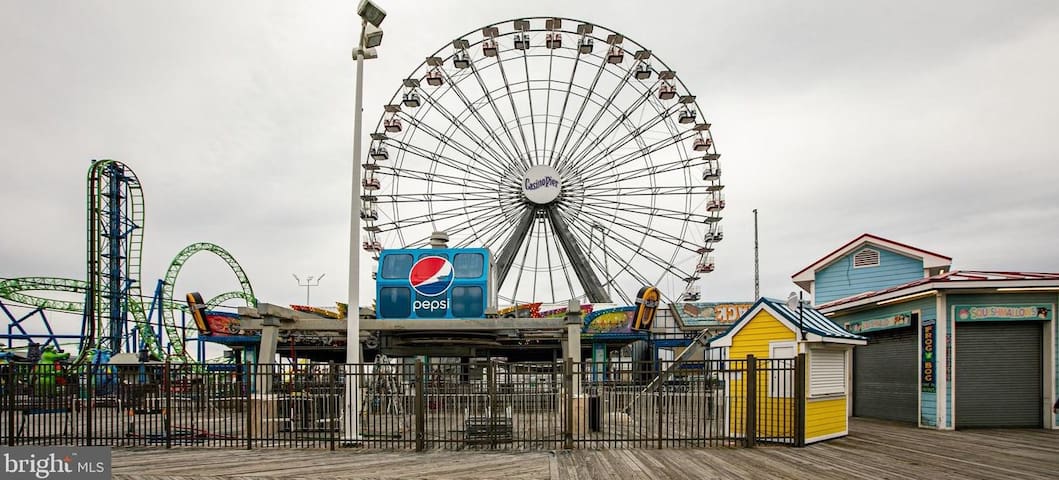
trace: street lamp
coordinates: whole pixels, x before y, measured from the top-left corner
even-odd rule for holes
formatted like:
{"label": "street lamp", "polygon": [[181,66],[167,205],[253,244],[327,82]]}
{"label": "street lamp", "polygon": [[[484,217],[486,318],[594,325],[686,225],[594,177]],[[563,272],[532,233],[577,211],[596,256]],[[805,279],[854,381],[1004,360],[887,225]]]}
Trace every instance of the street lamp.
{"label": "street lamp", "polygon": [[381,44],[383,32],[379,27],[387,14],[370,0],[362,0],[356,11],[362,20],[362,27],[357,46],[353,53],[356,63],[355,109],[354,114],[352,183],[349,257],[349,270],[346,348],[347,375],[345,379],[345,395],[342,439],[344,444],[356,445],[360,440],[358,404],[359,400],[359,379],[348,375],[348,369],[356,369],[361,360],[359,333],[360,225],[359,211],[361,180],[362,103],[363,99],[363,59],[377,57],[374,48]]}
{"label": "street lamp", "polygon": [[292,274],[298,283],[298,285],[306,287],[307,292],[306,295],[306,301],[305,305],[307,306],[311,305],[310,300],[310,288],[312,287],[319,286],[321,280],[327,274],[320,274],[319,276],[315,277],[311,275],[307,276],[304,283],[296,274]]}

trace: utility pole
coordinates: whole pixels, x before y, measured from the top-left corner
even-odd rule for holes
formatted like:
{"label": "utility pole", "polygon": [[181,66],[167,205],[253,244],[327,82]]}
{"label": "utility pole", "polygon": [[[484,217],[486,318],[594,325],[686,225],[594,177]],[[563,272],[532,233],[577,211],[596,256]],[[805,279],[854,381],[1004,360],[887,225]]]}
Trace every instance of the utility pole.
{"label": "utility pole", "polygon": [[322,278],[327,274],[325,273],[315,277],[311,275],[306,277],[304,282],[295,274],[291,274],[297,281],[299,286],[306,287],[306,301],[305,305],[311,305],[310,300],[310,288],[313,287],[318,286]]}
{"label": "utility pole", "polygon": [[758,227],[758,209],[753,209],[754,217],[754,296],[753,298],[755,302],[760,297],[759,258]]}

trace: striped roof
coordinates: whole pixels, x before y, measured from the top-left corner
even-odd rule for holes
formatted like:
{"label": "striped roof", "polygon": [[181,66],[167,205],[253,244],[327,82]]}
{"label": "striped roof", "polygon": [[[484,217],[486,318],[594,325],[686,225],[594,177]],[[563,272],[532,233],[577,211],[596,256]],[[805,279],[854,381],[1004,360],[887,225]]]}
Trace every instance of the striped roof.
{"label": "striped roof", "polygon": [[996,286],[1001,286],[1004,281],[1023,281],[1032,280],[1059,281],[1059,273],[978,271],[960,270],[940,274],[876,291],[870,291],[839,299],[816,306],[820,309],[829,309],[840,306],[916,287],[922,287],[922,289],[953,287],[965,285],[971,282],[999,282]]}
{"label": "striped roof", "polygon": [[[815,309],[807,306],[802,308],[802,314],[801,318],[802,328],[807,332],[827,338],[835,338],[853,340],[867,340],[866,337],[851,333],[836,324]],[[790,309],[783,300],[763,298],[758,302],[769,306],[774,311],[796,326],[799,324],[799,311]]]}
{"label": "striped roof", "polygon": [[797,332],[801,329],[806,333],[805,340],[812,342],[832,342],[862,345],[866,343],[867,338],[847,331],[833,322],[815,309],[807,306],[802,309],[800,321],[798,311],[789,309],[784,301],[762,297],[745,313],[723,333],[711,339],[709,343],[719,346],[730,346],[735,334],[747,324],[760,310],[765,310],[792,331]]}

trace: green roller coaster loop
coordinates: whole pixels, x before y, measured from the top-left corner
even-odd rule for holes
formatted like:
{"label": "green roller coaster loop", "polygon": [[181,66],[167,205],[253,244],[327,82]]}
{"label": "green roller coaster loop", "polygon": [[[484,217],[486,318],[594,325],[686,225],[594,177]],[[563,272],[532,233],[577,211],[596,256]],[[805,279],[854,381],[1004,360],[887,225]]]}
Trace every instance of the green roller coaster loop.
{"label": "green roller coaster loop", "polygon": [[[116,354],[121,348],[120,325],[110,314],[115,310],[128,313],[145,349],[156,358],[167,357],[151,325],[140,288],[140,271],[144,217],[143,193],[139,181],[131,169],[119,162],[111,160],[93,161],[88,174],[88,259],[89,281],[49,277],[25,277],[0,280],[0,297],[20,304],[52,311],[86,314],[87,327],[76,362],[86,362],[93,350],[106,350]],[[251,306],[256,306],[257,301],[245,272],[230,253],[215,244],[202,242],[185,247],[171,262],[163,282],[163,290],[159,308],[162,325],[173,352],[168,358],[172,361],[194,363],[185,348],[183,337],[173,315],[174,310],[188,311],[183,301],[173,301],[173,289],[182,266],[196,253],[206,251],[215,254],[229,265],[240,284],[240,290],[223,293],[207,301],[207,309],[216,308],[228,300],[241,299]],[[87,305],[85,301],[52,299],[42,296],[38,292],[65,292],[87,297],[93,283],[97,287]]]}
{"label": "green roller coaster loop", "polygon": [[[219,295],[207,302],[207,308],[218,305],[227,300],[234,299],[242,299],[250,306],[256,306],[257,301],[245,272],[231,254],[221,247],[211,243],[199,242],[188,246],[181,250],[172,261],[163,281],[162,296],[163,304],[173,304],[173,291],[177,277],[184,264],[195,254],[201,252],[207,252],[212,253],[225,261],[235,274],[242,290]],[[173,360],[191,362],[190,356],[184,347],[183,341],[173,318],[173,308],[163,308],[163,324],[174,353],[169,357]]]}

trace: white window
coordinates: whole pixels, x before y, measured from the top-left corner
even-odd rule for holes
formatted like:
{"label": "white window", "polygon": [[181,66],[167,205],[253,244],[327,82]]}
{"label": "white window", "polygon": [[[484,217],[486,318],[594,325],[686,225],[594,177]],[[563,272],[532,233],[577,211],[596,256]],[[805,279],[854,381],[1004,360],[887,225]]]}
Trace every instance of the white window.
{"label": "white window", "polygon": [[794,391],[794,374],[796,350],[796,344],[792,342],[770,342],[770,363],[763,368],[769,368],[769,397],[793,397]]}
{"label": "white window", "polygon": [[845,394],[845,363],[846,355],[844,350],[838,349],[812,349],[809,355],[809,380],[810,385],[809,397],[839,394]]}
{"label": "white window", "polygon": [[856,268],[872,267],[880,265],[880,251],[866,248],[859,251],[854,255],[853,262],[853,267]]}

